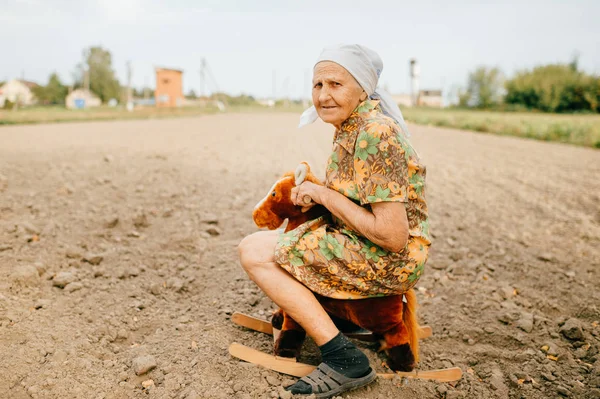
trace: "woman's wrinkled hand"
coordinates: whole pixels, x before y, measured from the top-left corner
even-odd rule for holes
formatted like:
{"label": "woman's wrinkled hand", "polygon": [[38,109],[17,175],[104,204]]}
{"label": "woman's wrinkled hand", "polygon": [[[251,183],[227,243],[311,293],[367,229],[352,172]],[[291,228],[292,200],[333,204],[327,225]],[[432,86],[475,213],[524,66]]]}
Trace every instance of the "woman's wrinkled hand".
{"label": "woman's wrinkled hand", "polygon": [[322,204],[324,192],[327,188],[323,186],[307,181],[306,181],[298,186],[293,188],[291,192],[291,199],[294,205],[302,207],[302,212],[305,212],[317,204]]}

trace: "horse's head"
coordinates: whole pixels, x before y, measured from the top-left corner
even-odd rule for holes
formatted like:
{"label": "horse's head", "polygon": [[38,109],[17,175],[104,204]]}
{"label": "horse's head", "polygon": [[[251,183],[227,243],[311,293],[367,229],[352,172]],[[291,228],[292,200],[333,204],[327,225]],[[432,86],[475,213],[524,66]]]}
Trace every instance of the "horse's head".
{"label": "horse's head", "polygon": [[309,180],[318,184],[323,184],[313,176],[307,163],[303,162],[298,167],[295,172],[288,172],[274,184],[267,194],[255,207],[253,213],[253,219],[256,225],[261,228],[265,227],[271,230],[277,229],[288,219],[288,229],[292,226],[296,226],[300,224],[313,214],[313,212],[302,213],[302,207],[294,205],[291,200],[291,191],[297,184],[301,184],[305,180]]}

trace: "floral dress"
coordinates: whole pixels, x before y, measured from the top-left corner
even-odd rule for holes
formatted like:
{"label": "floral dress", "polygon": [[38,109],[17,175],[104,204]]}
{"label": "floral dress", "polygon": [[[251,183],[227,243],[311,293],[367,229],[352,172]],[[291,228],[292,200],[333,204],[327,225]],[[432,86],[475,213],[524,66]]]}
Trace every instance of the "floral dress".
{"label": "floral dress", "polygon": [[309,221],[286,233],[280,234],[275,251],[275,261],[312,291],[324,296],[339,299],[356,299],[401,294],[411,289],[422,275],[430,244],[429,222],[425,197],[425,166],[420,163],[418,156],[396,122],[382,113],[377,101],[368,99],[358,106],[335,134],[332,153],[328,161],[325,184],[328,188],[338,191],[356,203],[370,210],[370,203],[387,201],[404,203],[407,214],[409,227],[409,237],[407,245],[399,252],[389,252],[359,234],[333,215],[325,216]]}

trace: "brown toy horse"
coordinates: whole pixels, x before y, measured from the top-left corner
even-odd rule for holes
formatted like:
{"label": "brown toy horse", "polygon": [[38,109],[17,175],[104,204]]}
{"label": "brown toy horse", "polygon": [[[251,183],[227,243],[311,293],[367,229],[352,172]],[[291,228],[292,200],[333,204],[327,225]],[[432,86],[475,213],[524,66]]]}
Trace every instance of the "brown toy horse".
{"label": "brown toy horse", "polygon": [[[318,300],[343,333],[362,328],[371,331],[381,344],[380,350],[385,351],[388,356],[388,366],[394,371],[411,371],[418,360],[418,334],[419,328],[416,316],[416,294],[411,290],[402,295],[352,300],[334,299],[316,295]],[[320,205],[315,205],[304,213],[302,207],[294,205],[291,201],[291,189],[304,181],[310,181],[316,184],[324,185],[311,172],[308,164],[303,162],[298,167],[295,173],[289,172],[276,182],[265,198],[258,203],[253,212],[253,219],[258,227],[265,227],[271,230],[277,229],[288,219],[286,232],[295,228],[303,223],[328,213],[327,209]],[[276,356],[292,358],[298,358],[306,334],[302,327],[281,309],[273,314],[272,325],[281,332],[275,343],[274,351]]]}

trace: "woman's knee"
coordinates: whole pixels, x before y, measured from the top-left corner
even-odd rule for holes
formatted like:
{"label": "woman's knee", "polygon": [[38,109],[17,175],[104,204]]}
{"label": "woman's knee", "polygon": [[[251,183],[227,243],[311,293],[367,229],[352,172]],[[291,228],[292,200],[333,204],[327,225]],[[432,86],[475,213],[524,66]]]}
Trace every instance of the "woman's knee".
{"label": "woman's knee", "polygon": [[256,246],[256,239],[253,234],[247,236],[242,239],[238,246],[238,253],[241,265],[246,271],[253,264],[256,262],[253,256],[252,248]]}
{"label": "woman's knee", "polygon": [[255,269],[258,267],[263,267],[268,265],[274,261],[274,253],[276,241],[276,237],[270,232],[258,232],[245,237],[238,246],[240,262],[245,271],[250,274]]}

